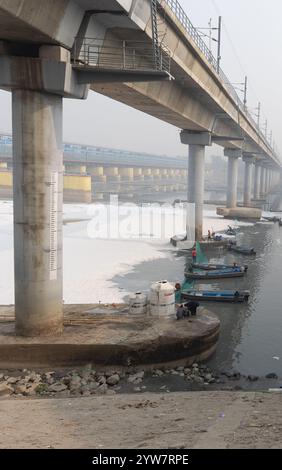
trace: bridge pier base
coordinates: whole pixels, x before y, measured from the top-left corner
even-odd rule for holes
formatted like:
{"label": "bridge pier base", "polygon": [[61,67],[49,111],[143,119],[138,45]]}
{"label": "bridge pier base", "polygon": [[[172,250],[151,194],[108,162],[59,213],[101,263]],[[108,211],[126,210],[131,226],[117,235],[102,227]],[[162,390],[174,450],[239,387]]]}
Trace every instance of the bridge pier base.
{"label": "bridge pier base", "polygon": [[227,183],[227,208],[235,208],[237,205],[237,193],[238,171],[238,159],[242,156],[241,150],[231,149],[224,149],[224,155],[228,157]]}
{"label": "bridge pier base", "polygon": [[[211,146],[211,137],[210,133],[192,133],[188,131],[181,131],[181,142],[189,146],[188,173],[188,192],[187,197],[188,203],[195,205],[195,240],[197,241],[202,239],[203,235],[203,216],[204,194],[204,173],[205,151],[205,146]],[[188,228],[189,221],[187,219],[187,234],[189,233]]]}

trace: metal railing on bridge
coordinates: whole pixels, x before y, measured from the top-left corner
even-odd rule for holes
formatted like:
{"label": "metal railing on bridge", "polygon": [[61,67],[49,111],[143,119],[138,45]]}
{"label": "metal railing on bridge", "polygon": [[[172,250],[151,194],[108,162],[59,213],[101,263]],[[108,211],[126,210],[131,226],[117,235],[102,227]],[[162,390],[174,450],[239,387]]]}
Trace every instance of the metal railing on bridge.
{"label": "metal railing on bridge", "polygon": [[178,0],[158,0],[159,4],[166,3],[170,8],[176,17],[182,25],[209,62],[217,73],[230,94],[236,102],[238,107],[241,111],[245,113],[249,120],[255,128],[260,137],[268,146],[272,151],[275,156],[275,153],[271,145],[268,141],[266,137],[261,130],[251,114],[246,108],[244,104],[238,95],[234,87],[222,70],[221,67],[218,71],[218,65],[217,61],[212,52],[208,47],[197,30],[193,25],[191,21],[184,10],[180,4]]}
{"label": "metal railing on bridge", "polygon": [[170,74],[170,53],[163,43],[159,48],[159,52],[158,61],[156,61],[154,49],[150,43],[146,42],[130,41],[126,40],[118,41],[111,41],[98,38],[82,38],[78,37],[75,39],[73,63],[77,66],[87,68],[93,67],[103,69],[108,69],[126,71],[139,71],[144,72],[148,71],[163,72]]}

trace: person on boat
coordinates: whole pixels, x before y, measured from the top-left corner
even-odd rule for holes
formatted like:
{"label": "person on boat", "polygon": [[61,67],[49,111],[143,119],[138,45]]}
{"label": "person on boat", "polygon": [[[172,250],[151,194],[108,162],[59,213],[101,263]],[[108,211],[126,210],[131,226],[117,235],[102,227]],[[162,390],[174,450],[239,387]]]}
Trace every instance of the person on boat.
{"label": "person on boat", "polygon": [[234,263],[233,266],[233,272],[241,272],[241,268],[236,264],[238,263]]}
{"label": "person on boat", "polygon": [[177,320],[183,319],[183,318],[185,315],[185,309],[183,304],[179,305],[177,309],[176,316]]}
{"label": "person on boat", "polygon": [[209,229],[208,231],[208,241],[211,241],[212,237],[211,231]]}
{"label": "person on boat", "polygon": [[196,248],[195,246],[192,250],[192,257],[193,263],[196,263],[197,251],[196,253]]}
{"label": "person on boat", "polygon": [[190,313],[192,316],[196,316],[197,310],[198,306],[199,308],[199,303],[191,300],[191,301],[188,302],[184,304],[184,307],[187,312],[186,315],[184,312],[184,316],[188,316],[189,316]]}

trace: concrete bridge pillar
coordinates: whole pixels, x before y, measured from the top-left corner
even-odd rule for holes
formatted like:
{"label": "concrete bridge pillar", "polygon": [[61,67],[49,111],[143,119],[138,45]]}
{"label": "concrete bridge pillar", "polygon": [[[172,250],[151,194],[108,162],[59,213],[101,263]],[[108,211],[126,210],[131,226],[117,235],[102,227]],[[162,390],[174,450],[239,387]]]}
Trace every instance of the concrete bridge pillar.
{"label": "concrete bridge pillar", "polygon": [[133,181],[134,177],[134,172],[133,168],[125,167],[121,167],[119,168],[119,172],[122,181]]}
{"label": "concrete bridge pillar", "polygon": [[67,168],[69,173],[76,174],[86,174],[86,167],[85,165],[73,164],[67,164]]}
{"label": "concrete bridge pillar", "polygon": [[106,175],[108,183],[109,182],[120,182],[121,178],[120,174],[119,173],[119,168],[117,167],[105,167],[104,170],[105,175]]}
{"label": "concrete bridge pillar", "polygon": [[251,200],[252,180],[252,171],[253,167],[254,159],[249,157],[243,156],[243,160],[245,164],[244,185],[244,194],[243,203],[245,207],[251,207]]}
{"label": "concrete bridge pillar", "polygon": [[264,198],[265,194],[266,175],[266,169],[265,167],[261,167],[261,174],[260,191],[260,197]]}
{"label": "concrete bridge pillar", "polygon": [[271,182],[272,170],[273,169],[269,168],[268,181],[269,192],[271,191],[272,187]]}
{"label": "concrete bridge pillar", "polygon": [[269,168],[266,168],[265,177],[265,194],[268,194],[269,192]]}
{"label": "concrete bridge pillar", "polygon": [[154,168],[153,167],[152,172],[154,179],[159,180],[161,177],[160,173],[160,169],[156,168]]}
{"label": "concrete bridge pillar", "polygon": [[201,240],[203,236],[203,216],[204,194],[204,172],[205,150],[205,146],[211,146],[211,134],[206,132],[202,133],[193,133],[185,130],[180,133],[181,142],[184,144],[189,145],[188,172],[188,192],[187,196],[188,202],[195,205],[195,240]]}
{"label": "concrete bridge pillar", "polygon": [[260,198],[260,194],[261,176],[261,166],[257,163],[256,165],[255,163],[255,168],[254,185],[254,199],[257,200]]}
{"label": "concrete bridge pillar", "polygon": [[143,175],[145,180],[152,180],[153,178],[152,169],[150,168],[144,168],[142,169],[142,173]]}
{"label": "concrete bridge pillar", "polygon": [[228,149],[224,149],[224,155],[228,157],[227,183],[227,208],[233,208],[237,206],[237,194],[238,172],[238,160],[241,156],[241,150],[234,149],[230,149],[226,148]]}
{"label": "concrete bridge pillar", "polygon": [[14,148],[14,237],[16,334],[27,336],[45,333],[57,333],[62,331],[62,208],[63,186],[62,117],[62,97],[49,94],[25,90],[14,90],[12,100]]}
{"label": "concrete bridge pillar", "polygon": [[[14,266],[16,335],[31,336],[60,333],[63,328],[62,295],[62,220],[63,174],[62,113],[62,98],[66,97],[82,99],[87,97],[88,87],[77,83],[76,75],[72,70],[69,51],[57,46],[45,46],[39,49],[39,58],[27,57],[7,56],[1,61],[0,74],[0,88],[9,89],[12,93],[13,156],[14,206]],[[14,73],[20,69],[21,73]]]}
{"label": "concrete bridge pillar", "polygon": [[273,170],[271,170],[270,173],[270,187],[272,190],[273,186]]}
{"label": "concrete bridge pillar", "polygon": [[133,170],[134,180],[139,181],[140,181],[144,180],[144,176],[142,170],[142,168],[133,168]]}

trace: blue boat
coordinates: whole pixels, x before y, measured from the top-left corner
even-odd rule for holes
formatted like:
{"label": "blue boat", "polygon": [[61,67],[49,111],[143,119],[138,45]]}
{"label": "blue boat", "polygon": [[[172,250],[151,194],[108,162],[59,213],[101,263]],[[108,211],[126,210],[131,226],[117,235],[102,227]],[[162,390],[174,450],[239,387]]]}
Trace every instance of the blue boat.
{"label": "blue boat", "polygon": [[211,291],[199,290],[186,290],[181,292],[181,299],[186,300],[195,300],[200,302],[202,301],[225,302],[234,303],[238,303],[247,302],[251,293],[247,290],[243,291],[239,291],[229,290],[221,291],[215,290]]}
{"label": "blue boat", "polygon": [[239,253],[245,255],[256,255],[256,251],[252,248],[245,246],[230,245],[229,248],[230,251],[235,251],[233,252]]}
{"label": "blue boat", "polygon": [[[196,263],[192,263],[191,266],[196,269],[211,271],[214,270],[231,270],[234,268],[234,264],[230,265],[219,264],[203,263],[204,264]],[[238,266],[241,270],[246,272],[248,268],[247,264],[243,266]]]}
{"label": "blue boat", "polygon": [[220,270],[205,271],[191,272],[185,272],[185,276],[187,279],[204,280],[229,278],[238,277],[243,277],[245,274],[245,270],[241,270],[240,266],[237,268],[228,269]]}

